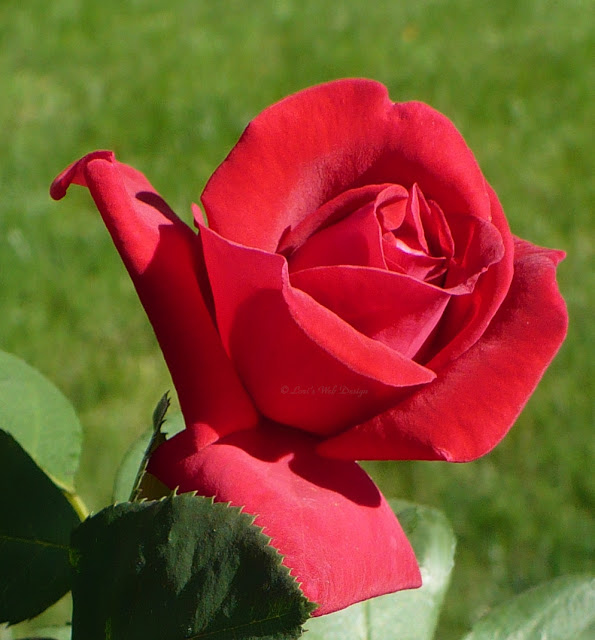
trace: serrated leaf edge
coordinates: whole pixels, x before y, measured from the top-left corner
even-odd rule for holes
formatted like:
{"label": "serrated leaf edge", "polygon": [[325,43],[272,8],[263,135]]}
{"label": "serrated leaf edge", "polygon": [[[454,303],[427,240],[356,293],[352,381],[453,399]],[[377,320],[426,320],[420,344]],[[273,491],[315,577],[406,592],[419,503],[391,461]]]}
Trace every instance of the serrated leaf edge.
{"label": "serrated leaf edge", "polygon": [[209,497],[200,495],[195,491],[175,495],[185,495],[190,494],[197,497],[210,499],[211,504],[224,506],[232,510],[237,510],[238,514],[247,516],[250,520],[249,525],[258,530],[259,534],[266,538],[267,543],[266,546],[274,550],[277,556],[279,561],[277,566],[290,577],[293,583],[297,585],[302,596],[308,605],[313,605],[312,612],[320,606],[320,605],[308,599],[305,595],[302,589],[302,584],[293,573],[293,569],[284,563],[285,557],[277,547],[273,543],[273,538],[265,532],[266,526],[255,524],[256,520],[260,514],[254,514],[244,511],[245,505],[239,506],[233,505],[231,501],[223,502],[219,502],[215,500],[215,496]]}
{"label": "serrated leaf edge", "polygon": [[[257,530],[257,534],[263,537],[266,544],[263,548],[269,548],[274,552],[276,568],[286,575],[298,589],[299,597],[305,612],[310,617],[320,605],[307,598],[302,589],[302,583],[297,580],[290,567],[284,564],[285,557],[276,546],[272,545],[272,537],[264,532],[265,527],[254,523],[258,516],[244,511],[245,506],[235,506],[230,501],[224,502],[215,501],[215,496],[201,496],[197,491],[178,493],[179,487],[176,487],[170,494],[157,499],[145,499],[134,501],[119,501],[90,514],[87,519],[91,518],[106,509],[128,504],[162,503],[176,498],[193,497],[208,501],[212,505],[218,508],[229,509],[246,518],[247,525]],[[292,611],[282,614],[249,622],[230,629],[225,629],[226,633],[260,624],[292,615]],[[182,640],[197,640],[210,637],[215,637],[223,631],[218,630],[191,636],[187,636]],[[71,546],[69,556],[72,567],[76,572],[75,548]]]}
{"label": "serrated leaf edge", "polygon": [[312,607],[310,613],[316,610],[320,605],[308,599],[302,589],[302,584],[293,573],[293,569],[284,563],[285,557],[277,547],[273,543],[273,538],[265,532],[266,526],[255,524],[256,520],[260,514],[254,514],[244,511],[246,505],[238,506],[234,505],[229,501],[223,502],[217,501],[215,496],[205,496],[198,493],[198,491],[179,492],[179,486],[172,490],[170,494],[162,497],[157,500],[150,500],[145,498],[135,501],[116,502],[112,506],[130,503],[141,504],[153,502],[157,503],[177,497],[189,496],[207,500],[213,505],[222,507],[237,511],[237,513],[247,517],[249,520],[248,524],[256,529],[266,540],[266,547],[270,547],[276,554],[278,558],[278,562],[277,566],[296,584],[299,589],[301,596],[305,601],[308,607]]}
{"label": "serrated leaf edge", "polygon": [[[266,527],[254,523],[260,514],[254,514],[244,511],[245,506],[237,506],[232,504],[231,501],[221,502],[216,500],[214,496],[205,496],[198,493],[198,491],[191,491],[180,493],[179,486],[173,489],[171,493],[158,499],[151,499],[143,498],[139,500],[119,501],[112,503],[111,507],[116,507],[125,504],[134,504],[157,503],[178,497],[190,496],[209,501],[212,505],[237,511],[238,515],[244,516],[248,518],[248,525],[255,528],[261,536],[265,538],[266,542],[265,546],[270,548],[275,552],[278,562],[276,563],[278,568],[287,575],[298,588],[300,592],[300,597],[303,599],[309,614],[313,613],[320,605],[307,598],[302,589],[302,583],[295,576],[291,567],[284,563],[285,557],[281,552],[273,543],[273,538],[265,532]],[[92,517],[107,508],[106,507],[97,512],[92,512],[88,517]],[[189,640],[207,636],[191,636]]]}

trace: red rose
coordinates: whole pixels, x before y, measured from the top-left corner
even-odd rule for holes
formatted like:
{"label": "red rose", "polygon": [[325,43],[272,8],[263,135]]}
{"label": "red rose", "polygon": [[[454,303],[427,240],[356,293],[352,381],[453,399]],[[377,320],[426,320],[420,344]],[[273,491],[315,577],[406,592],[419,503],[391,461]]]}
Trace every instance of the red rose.
{"label": "red rose", "polygon": [[392,104],[383,85],[365,80],[343,80],[305,90],[267,109],[250,124],[231,153],[211,178],[202,197],[209,228],[196,207],[197,235],[181,222],[141,174],[104,151],[92,153],[66,169],[52,185],[52,197],[61,198],[72,181],[88,187],[129,271],[157,335],[177,390],[188,429],[165,443],[154,455],[149,469],[165,483],[244,506],[271,537],[309,597],[321,605],[317,613],[327,613],[361,599],[419,584],[419,573],[410,546],[382,496],[354,459],[417,459],[470,460],[488,452],[508,431],[564,338],[568,318],[555,281],[555,267],[564,253],[538,247],[512,236],[499,203],[460,134],[448,119],[423,103]]}

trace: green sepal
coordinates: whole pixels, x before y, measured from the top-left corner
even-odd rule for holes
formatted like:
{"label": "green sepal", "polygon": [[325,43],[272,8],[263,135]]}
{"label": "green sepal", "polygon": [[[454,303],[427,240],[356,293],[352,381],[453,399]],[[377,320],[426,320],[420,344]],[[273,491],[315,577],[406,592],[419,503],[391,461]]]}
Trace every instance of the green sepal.
{"label": "green sepal", "polygon": [[130,501],[135,501],[141,498],[141,485],[151,454],[166,440],[165,435],[162,431],[162,425],[164,424],[166,414],[170,406],[169,392],[166,392],[159,401],[153,413],[152,419],[153,423],[152,433],[145,448],[140,464],[138,467],[130,495]]}
{"label": "green sepal", "polygon": [[315,607],[303,594],[268,537],[253,522],[255,518],[225,504],[214,503],[212,499],[185,494],[166,497],[158,501],[125,503],[106,508],[83,523],[73,534],[75,576],[73,590],[73,640],[174,640],[206,638],[210,640],[236,639],[289,640],[301,636],[301,626]]}
{"label": "green sepal", "polygon": [[169,397],[167,392],[160,400],[153,414],[153,427],[139,436],[132,444],[124,456],[116,474],[113,491],[113,502],[138,501],[148,497],[152,499],[170,493],[166,492],[157,496],[147,496],[143,490],[143,481],[146,481],[146,471],[149,459],[157,447],[165,441],[166,436],[170,437],[183,429],[185,425],[182,414],[178,412],[166,416],[169,406]]}
{"label": "green sepal", "polygon": [[12,435],[0,430],[0,557],[0,622],[16,623],[36,616],[63,596],[71,587],[71,572],[69,559],[71,531],[81,522],[76,512],[62,492],[38,466]]}

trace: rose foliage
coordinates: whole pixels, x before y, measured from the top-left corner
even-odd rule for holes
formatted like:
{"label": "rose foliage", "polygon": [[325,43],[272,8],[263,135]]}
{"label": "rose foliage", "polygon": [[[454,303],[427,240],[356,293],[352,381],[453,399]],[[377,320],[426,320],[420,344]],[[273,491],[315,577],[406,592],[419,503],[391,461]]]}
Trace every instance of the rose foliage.
{"label": "rose foliage", "polygon": [[181,221],[140,172],[117,161],[111,151],[95,151],[68,167],[52,184],[52,197],[62,198],[71,182],[88,188],[131,276],[161,346],[177,391],[187,428],[161,445],[151,459],[148,470],[165,484],[244,507],[271,538],[320,615],[373,596],[421,584],[414,553],[387,502],[355,460],[405,459],[469,461],[490,451],[509,430],[564,338],[567,321],[565,306],[556,286],[555,269],[564,253],[538,247],[512,235],[499,202],[462,137],[447,118],[423,103],[391,103],[384,86],[368,80],[342,80],[307,89],[270,107],[250,123],[235,147],[210,179],[201,198],[208,225],[198,206],[193,207],[198,234]]}

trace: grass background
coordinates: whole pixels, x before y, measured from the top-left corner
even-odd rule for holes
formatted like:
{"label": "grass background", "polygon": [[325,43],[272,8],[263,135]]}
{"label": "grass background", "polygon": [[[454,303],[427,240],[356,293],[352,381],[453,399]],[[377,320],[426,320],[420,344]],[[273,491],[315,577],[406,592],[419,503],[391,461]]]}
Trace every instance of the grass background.
{"label": "grass background", "polygon": [[436,463],[383,463],[367,465],[385,493],[440,507],[450,518],[458,538],[457,563],[438,638],[458,638],[486,610],[511,594],[556,575],[594,569],[593,380],[593,176],[595,172],[592,130],[595,46],[592,6],[587,0],[500,0],[437,0],[324,3],[314,0],[242,1],[72,0],[0,0],[0,348],[19,355],[51,378],[73,402],[85,427],[84,457],[77,484],[92,509],[109,502],[113,474],[126,447],[148,425],[154,404],[171,383],[148,324],[128,278],[85,191],[74,189],[61,205],[49,200],[48,187],[55,174],[71,161],[96,148],[113,148],[121,160],[142,169],[173,207],[188,221],[190,203],[198,200],[205,182],[237,139],[247,122],[268,104],[308,85],[344,76],[366,76],[386,83],[394,100],[422,99],[447,114],[463,133],[501,199],[515,233],[538,244],[566,249],[568,257],[559,270],[560,284],[569,305],[571,324],[568,340],[509,436],[491,455],[465,466]]}

